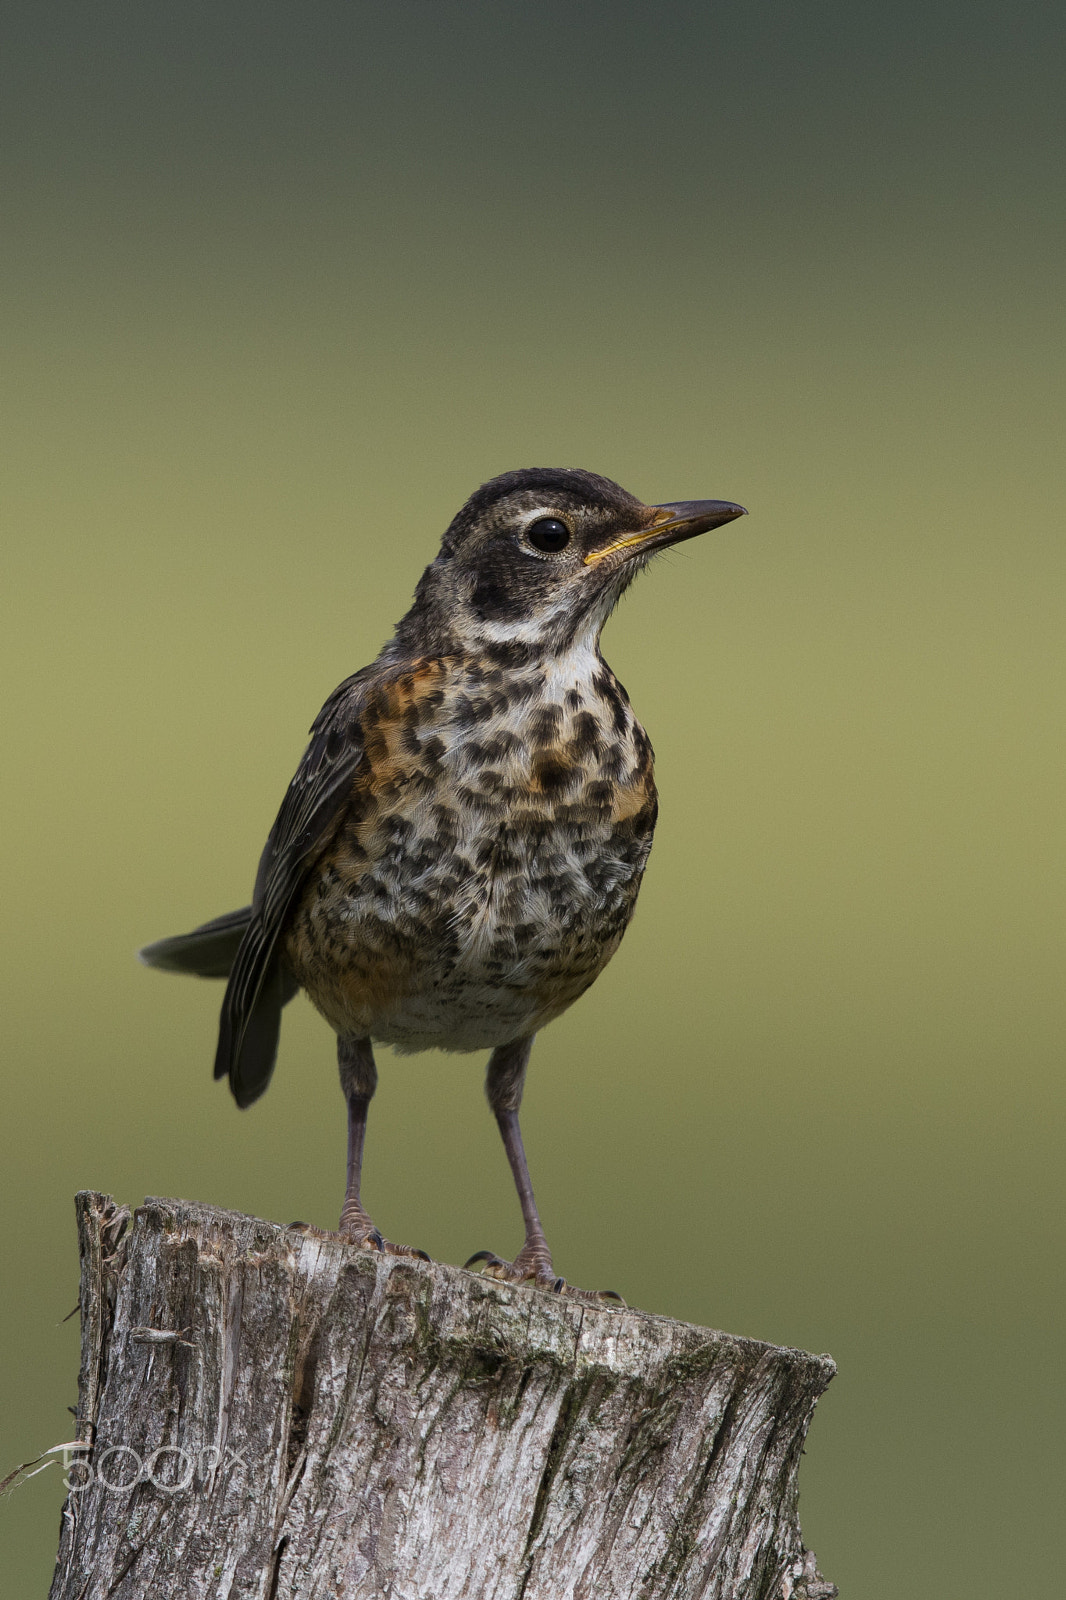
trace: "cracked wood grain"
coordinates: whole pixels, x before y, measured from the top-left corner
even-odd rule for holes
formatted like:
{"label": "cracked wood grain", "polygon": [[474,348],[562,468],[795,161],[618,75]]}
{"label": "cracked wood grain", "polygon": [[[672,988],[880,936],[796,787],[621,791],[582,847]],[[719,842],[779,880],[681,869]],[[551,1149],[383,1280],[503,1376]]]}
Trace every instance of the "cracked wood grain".
{"label": "cracked wood grain", "polygon": [[797,1514],[796,1470],[814,1405],[835,1371],[832,1361],[632,1311],[603,1310],[444,1266],[375,1254],[240,1215],[182,1201],[150,1199],[132,1216],[103,1194],[77,1196],[82,1265],[78,1461],[72,1468],[51,1600],[292,1600],[826,1600],[835,1593],[802,1543]]}

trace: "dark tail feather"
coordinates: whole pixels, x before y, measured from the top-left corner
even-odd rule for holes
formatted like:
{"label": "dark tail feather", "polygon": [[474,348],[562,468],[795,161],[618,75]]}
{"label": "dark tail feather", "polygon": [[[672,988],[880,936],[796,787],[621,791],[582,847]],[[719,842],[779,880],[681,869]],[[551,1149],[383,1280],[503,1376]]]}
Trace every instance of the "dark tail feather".
{"label": "dark tail feather", "polygon": [[[237,1030],[234,1024],[233,982],[227,991],[222,1010],[214,1077],[228,1076],[234,1097],[243,1109],[265,1092],[276,1061],[282,1009],[300,989],[298,983],[282,960],[266,955],[266,970],[241,1028],[239,1052],[233,1053]],[[239,951],[253,919],[251,906],[227,913],[186,934],[164,939],[145,947],[138,955],[146,965],[164,970],[215,978],[230,978]],[[258,925],[251,935],[254,944]]]}
{"label": "dark tail feather", "polygon": [[276,960],[267,972],[247,1020],[238,1053],[234,1056],[227,1014],[223,1011],[215,1076],[219,1077],[228,1071],[230,1087],[239,1107],[246,1108],[262,1095],[268,1085],[275,1066],[279,1039],[282,1007],[297,993],[298,986],[281,963]]}
{"label": "dark tail feather", "polygon": [[149,945],[139,952],[139,959],[149,967],[212,978],[227,978],[229,974],[252,913],[249,906],[225,914],[183,935],[166,938]]}

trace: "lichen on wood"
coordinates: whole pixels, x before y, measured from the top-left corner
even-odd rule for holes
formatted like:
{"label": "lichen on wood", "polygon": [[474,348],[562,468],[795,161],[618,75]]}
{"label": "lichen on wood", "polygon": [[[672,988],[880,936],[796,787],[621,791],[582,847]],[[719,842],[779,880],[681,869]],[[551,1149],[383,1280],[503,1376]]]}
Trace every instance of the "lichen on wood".
{"label": "lichen on wood", "polygon": [[830,1360],[640,1313],[600,1308],[436,1264],[386,1256],[237,1214],[182,1201],[149,1199],[132,1216],[104,1195],[77,1196],[82,1265],[78,1459],[72,1463],[51,1600],[282,1600],[386,1600],[824,1600],[835,1593],[801,1543],[795,1475],[813,1407],[835,1371]]}

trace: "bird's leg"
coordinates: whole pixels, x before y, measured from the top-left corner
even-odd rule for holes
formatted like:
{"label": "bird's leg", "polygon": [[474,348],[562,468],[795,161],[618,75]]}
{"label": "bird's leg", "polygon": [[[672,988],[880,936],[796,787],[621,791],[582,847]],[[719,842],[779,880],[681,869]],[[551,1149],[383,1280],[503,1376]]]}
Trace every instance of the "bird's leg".
{"label": "bird's leg", "polygon": [[429,1259],[424,1252],[410,1247],[394,1245],[383,1237],[362,1205],[360,1195],[361,1169],[369,1104],[377,1086],[377,1072],[370,1039],[338,1036],[338,1058],[341,1086],[346,1100],[348,1116],[348,1143],[346,1191],[338,1229],[340,1234],[358,1246],[391,1254]]}
{"label": "bird's leg", "polygon": [[593,1292],[575,1290],[554,1273],[551,1254],[537,1209],[521,1134],[518,1114],[533,1040],[532,1036],[497,1048],[491,1055],[486,1076],[486,1095],[497,1120],[520,1202],[525,1230],[525,1242],[514,1262],[506,1262],[491,1252],[481,1250],[466,1262],[467,1268],[482,1261],[488,1274],[508,1281],[531,1282],[540,1288],[558,1293],[564,1292],[592,1301],[621,1300],[613,1291]]}
{"label": "bird's leg", "polygon": [[338,1229],[356,1243],[384,1249],[384,1241],[362,1205],[360,1197],[361,1171],[369,1103],[377,1088],[377,1071],[370,1040],[339,1036],[338,1041],[338,1064],[342,1091],[346,1099],[348,1132],[346,1190]]}
{"label": "bird's leg", "polygon": [[525,1230],[525,1242],[505,1276],[534,1281],[539,1287],[556,1290],[563,1288],[563,1280],[557,1278],[553,1268],[551,1255],[537,1209],[520,1129],[518,1114],[523,1092],[525,1076],[533,1042],[531,1038],[497,1048],[491,1055],[486,1076],[486,1094],[497,1121],[519,1198]]}

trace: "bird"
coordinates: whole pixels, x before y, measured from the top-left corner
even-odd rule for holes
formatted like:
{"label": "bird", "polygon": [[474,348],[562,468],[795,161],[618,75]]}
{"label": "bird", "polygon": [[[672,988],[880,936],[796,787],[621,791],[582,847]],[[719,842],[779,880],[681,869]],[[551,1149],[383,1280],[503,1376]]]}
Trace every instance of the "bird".
{"label": "bird", "polygon": [[477,488],[452,520],[403,617],[373,663],[341,682],[321,709],[260,858],[250,904],[139,952],[149,967],[226,980],[214,1070],[243,1109],[263,1095],[276,1064],[282,1009],[302,988],[334,1031],[348,1126],[346,1188],[337,1232],[354,1245],[400,1256],[424,1253],[386,1239],[361,1203],[361,1178],[368,1109],[377,1085],[375,1043],[400,1051],[490,1052],[484,1086],[516,1185],[525,1242],[512,1261],[483,1249],[465,1263],[504,1281],[592,1298],[621,1299],[611,1291],[580,1291],[557,1274],[537,1208],[518,1120],[534,1036],[587,990],[616,951],[632,916],[658,816],[652,745],[600,649],[601,630],[623,593],[655,554],[747,514],[741,505],[717,499],[646,504],[606,477],[574,467],[508,471]]}

